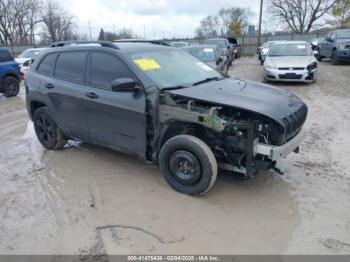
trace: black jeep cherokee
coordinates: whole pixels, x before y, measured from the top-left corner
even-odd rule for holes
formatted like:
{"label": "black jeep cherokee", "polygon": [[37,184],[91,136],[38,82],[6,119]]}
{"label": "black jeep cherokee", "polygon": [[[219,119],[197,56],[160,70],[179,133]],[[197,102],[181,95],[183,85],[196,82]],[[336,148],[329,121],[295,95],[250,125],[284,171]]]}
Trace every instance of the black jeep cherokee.
{"label": "black jeep cherokee", "polygon": [[35,131],[42,145],[48,149],[61,149],[66,143],[67,139],[77,139],[96,144],[134,155],[142,159],[159,165],[162,173],[169,184],[177,191],[192,195],[201,195],[208,191],[216,180],[218,169],[244,173],[248,177],[255,175],[257,171],[275,168],[276,160],[298,150],[304,136],[303,125],[307,115],[307,107],[300,99],[292,94],[274,87],[223,75],[193,57],[178,49],[157,45],[133,43],[119,43],[114,46],[84,46],[53,48],[41,54],[35,61],[25,80],[27,110],[34,123]]}

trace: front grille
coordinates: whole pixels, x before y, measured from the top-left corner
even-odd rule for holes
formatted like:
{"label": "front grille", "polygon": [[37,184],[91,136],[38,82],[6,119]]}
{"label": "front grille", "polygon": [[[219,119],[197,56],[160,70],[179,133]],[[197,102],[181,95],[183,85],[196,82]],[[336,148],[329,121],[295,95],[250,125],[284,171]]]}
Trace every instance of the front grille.
{"label": "front grille", "polygon": [[305,104],[296,111],[288,116],[283,118],[282,120],[285,125],[286,131],[286,140],[290,139],[291,138],[297,134],[301,129],[306,119],[308,110],[306,105]]}
{"label": "front grille", "polygon": [[277,69],[282,70],[303,70],[306,68],[302,67],[280,67]]}
{"label": "front grille", "polygon": [[285,74],[279,74],[279,78],[281,79],[288,80],[298,80],[302,78],[302,75],[293,73],[287,73]]}

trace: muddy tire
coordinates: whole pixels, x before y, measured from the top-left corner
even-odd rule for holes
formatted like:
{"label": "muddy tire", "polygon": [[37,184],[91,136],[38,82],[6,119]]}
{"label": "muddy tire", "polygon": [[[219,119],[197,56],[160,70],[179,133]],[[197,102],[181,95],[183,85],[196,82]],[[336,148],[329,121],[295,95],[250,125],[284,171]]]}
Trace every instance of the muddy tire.
{"label": "muddy tire", "polygon": [[211,150],[205,142],[193,136],[187,135],[178,135],[168,140],[161,149],[159,157],[159,162],[161,171],[164,177],[171,187],[178,192],[194,196],[204,195],[214,184],[216,180],[218,170],[216,158]]}
{"label": "muddy tire", "polygon": [[35,111],[33,118],[34,126],[36,134],[41,144],[46,148],[52,150],[57,150],[63,148],[67,141],[62,135],[56,124],[54,120],[49,113],[47,107],[41,107]]}
{"label": "muddy tire", "polygon": [[3,95],[7,97],[11,97],[16,96],[19,92],[20,88],[20,84],[19,80],[15,77],[11,76],[7,76],[4,80],[2,84],[3,88]]}

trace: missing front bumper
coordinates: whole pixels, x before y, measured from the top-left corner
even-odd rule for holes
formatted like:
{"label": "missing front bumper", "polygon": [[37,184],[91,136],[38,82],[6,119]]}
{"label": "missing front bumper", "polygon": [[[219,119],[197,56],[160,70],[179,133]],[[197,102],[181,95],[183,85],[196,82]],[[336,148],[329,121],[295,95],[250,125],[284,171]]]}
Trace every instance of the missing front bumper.
{"label": "missing front bumper", "polygon": [[304,129],[302,129],[297,135],[285,144],[280,146],[276,146],[263,144],[259,143],[255,146],[255,154],[265,155],[266,156],[273,161],[275,161],[286,156],[295,151],[298,151],[300,145],[304,139],[306,135],[306,133]]}

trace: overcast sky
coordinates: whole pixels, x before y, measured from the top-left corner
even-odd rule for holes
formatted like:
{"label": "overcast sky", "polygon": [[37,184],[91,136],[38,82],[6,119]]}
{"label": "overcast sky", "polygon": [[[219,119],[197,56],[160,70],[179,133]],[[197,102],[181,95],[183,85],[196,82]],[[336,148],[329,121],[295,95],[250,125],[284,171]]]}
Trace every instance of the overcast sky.
{"label": "overcast sky", "polygon": [[228,8],[234,6],[249,7],[256,13],[251,23],[256,24],[258,19],[259,4],[260,0],[163,0],[63,0],[58,1],[70,12],[76,17],[75,21],[80,31],[87,33],[89,32],[88,22],[90,21],[93,36],[97,35],[101,27],[108,31],[113,31],[113,27],[117,31],[123,27],[130,28],[137,34],[143,37],[145,28],[147,38],[155,37],[167,37],[171,36],[178,37],[190,37],[194,36],[194,31],[199,25],[200,20],[208,15],[214,15],[222,8]]}

